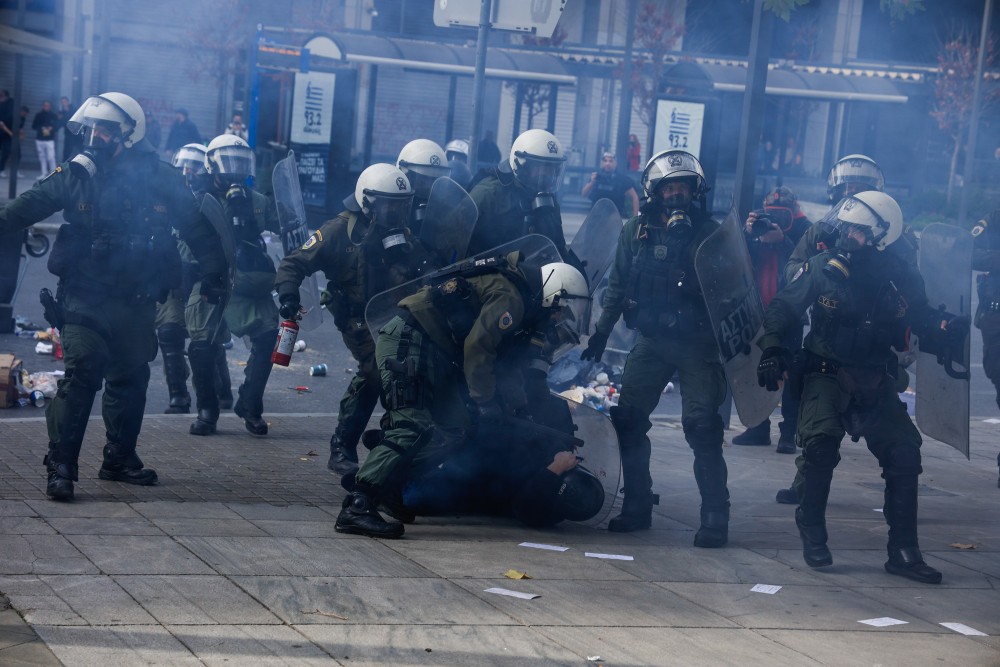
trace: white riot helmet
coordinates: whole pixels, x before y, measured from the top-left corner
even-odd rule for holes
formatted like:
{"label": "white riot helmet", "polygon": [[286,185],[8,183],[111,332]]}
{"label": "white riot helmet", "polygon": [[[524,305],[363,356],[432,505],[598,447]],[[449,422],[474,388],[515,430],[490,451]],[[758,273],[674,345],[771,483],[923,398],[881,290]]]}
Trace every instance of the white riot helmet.
{"label": "white riot helmet", "polygon": [[405,174],[419,199],[427,199],[429,195],[431,186],[436,179],[450,174],[450,168],[444,150],[436,143],[427,139],[417,139],[406,144],[400,152],[395,166]]}
{"label": "white riot helmet", "polygon": [[542,294],[541,304],[543,308],[558,309],[562,313],[562,320],[577,323],[581,322],[591,299],[587,281],[580,271],[568,264],[560,262],[544,264],[541,268]]}
{"label": "white riot helmet", "polygon": [[561,182],[563,170],[567,161],[562,145],[554,135],[542,129],[531,129],[518,136],[512,145],[509,157],[509,163],[515,178],[528,189],[540,193],[553,193],[557,191]]}
{"label": "white riot helmet", "polygon": [[866,191],[846,198],[838,210],[837,216],[842,240],[851,231],[860,231],[867,240],[858,246],[870,246],[882,252],[902,235],[903,215],[898,203],[890,195],[876,191]]}
{"label": "white riot helmet", "polygon": [[865,155],[853,154],[841,158],[831,169],[828,176],[828,193],[832,202],[836,202],[845,197],[858,193],[871,190],[880,192],[884,190],[884,176],[882,171],[875,161]]}
{"label": "white riot helmet", "polygon": [[459,159],[466,163],[470,149],[469,142],[463,139],[453,139],[452,141],[448,142],[444,148],[446,156],[448,160]]}
{"label": "white riot helmet", "polygon": [[[657,201],[657,192],[661,184],[668,181],[684,179],[691,184],[691,200],[701,198],[708,190],[704,172],[700,162],[690,153],[680,150],[666,150],[652,157],[645,166],[642,177],[642,185],[646,198],[651,201]],[[686,208],[690,201],[683,204],[668,203],[669,208]]]}
{"label": "white riot helmet", "polygon": [[143,139],[145,135],[145,115],[139,104],[131,97],[122,93],[111,92],[89,97],[66,123],[66,128],[73,134],[84,134],[84,146],[95,146],[94,128],[101,127],[111,137],[99,140],[112,144],[120,143],[126,148],[130,148]]}
{"label": "white riot helmet", "polygon": [[377,163],[366,168],[359,177],[355,189],[355,199],[364,214],[376,224],[388,227],[404,227],[408,219],[414,193],[413,189],[406,176],[401,170],[390,164],[384,163]]}
{"label": "white riot helmet", "polygon": [[198,143],[191,143],[185,145],[176,151],[171,161],[172,166],[181,170],[185,176],[189,176],[198,175],[205,172],[206,166],[206,147]]}
{"label": "white riot helmet", "polygon": [[235,135],[224,134],[216,137],[207,146],[205,157],[206,170],[210,174],[217,176],[223,176],[228,180],[234,182],[240,182],[249,177],[255,176],[255,154],[246,141]]}

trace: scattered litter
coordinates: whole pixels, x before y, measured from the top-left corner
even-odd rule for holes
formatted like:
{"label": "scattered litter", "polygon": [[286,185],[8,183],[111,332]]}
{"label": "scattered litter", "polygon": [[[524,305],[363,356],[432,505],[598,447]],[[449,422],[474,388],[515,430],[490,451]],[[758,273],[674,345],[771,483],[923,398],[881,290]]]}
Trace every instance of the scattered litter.
{"label": "scattered litter", "polygon": [[319,454],[314,450],[309,450],[311,451],[307,452],[306,456],[313,457],[319,456]]}
{"label": "scattered litter", "polygon": [[300,613],[305,614],[319,614],[323,616],[330,617],[345,621],[349,620],[348,617],[340,615],[335,613],[322,611],[317,608],[315,611],[300,610]]}
{"label": "scattered litter", "polygon": [[757,584],[750,590],[753,592],[762,593],[772,595],[776,594],[777,592],[781,590],[782,586],[776,585]]}
{"label": "scattered litter", "polygon": [[597,655],[593,656],[589,656],[588,655],[587,660],[593,662],[601,661],[602,660],[601,656]]}
{"label": "scattered litter", "polygon": [[671,393],[675,390],[675,386],[672,382],[668,382],[662,393],[667,394]]}
{"label": "scattered litter", "polygon": [[988,636],[988,635],[969,626],[961,623],[944,622],[939,624],[960,634],[968,636]]}
{"label": "scattered litter", "polygon": [[35,350],[36,354],[49,355],[53,354],[54,346],[53,344],[39,341],[36,345]]}
{"label": "scattered litter", "polygon": [[311,393],[311,390],[307,386],[303,386],[289,386],[288,389],[296,391],[300,393]]}
{"label": "scattered litter", "polygon": [[589,552],[585,552],[585,557],[616,560],[630,561],[634,560],[633,556],[627,555],[609,554]]}
{"label": "scattered litter", "polygon": [[989,418],[982,421],[985,423],[992,424],[1000,424],[1000,419],[994,418]]}
{"label": "scattered litter", "polygon": [[527,542],[523,542],[518,545],[523,547],[547,550],[557,551],[562,552],[567,551],[570,549],[567,547],[536,543]]}
{"label": "scattered litter", "polygon": [[529,600],[541,597],[539,594],[524,593],[503,588],[497,587],[486,589],[483,590],[485,592],[522,599]]}
{"label": "scattered litter", "polygon": [[52,339],[52,335],[48,330],[38,331],[34,332],[34,339],[41,341],[48,341]]}
{"label": "scattered litter", "polygon": [[878,618],[868,619],[858,621],[859,623],[877,627],[884,627],[903,624],[908,624],[908,622],[888,617],[882,617]]}
{"label": "scattered litter", "polygon": [[304,461],[310,461],[310,458],[308,457],[299,457],[299,460]]}
{"label": "scattered litter", "polygon": [[327,375],[328,368],[327,364],[318,364],[310,367],[309,372],[309,376],[316,376],[321,377]]}
{"label": "scattered litter", "polygon": [[512,569],[510,569],[503,574],[507,578],[516,580],[525,579],[532,579],[532,577],[526,573],[522,572]]}
{"label": "scattered litter", "polygon": [[294,343],[293,348],[293,352],[300,352],[306,350],[307,346],[304,340],[299,339]]}
{"label": "scattered litter", "polygon": [[46,398],[54,398],[57,391],[57,383],[59,378],[66,374],[62,371],[54,371],[50,372],[38,372],[30,374],[25,385],[27,389],[38,391],[42,392]]}
{"label": "scattered litter", "polygon": [[353,374],[357,371],[355,369],[351,368],[345,368],[344,372],[348,374]]}
{"label": "scattered litter", "polygon": [[884,513],[884,509],[882,508],[874,508],[873,511],[877,512]]}
{"label": "scattered litter", "polygon": [[432,649],[430,648],[424,648],[425,652],[430,653],[432,652]]}
{"label": "scattered litter", "polygon": [[951,547],[956,549],[965,550],[973,550],[977,549],[977,545],[973,543],[961,543],[957,542],[949,545]]}
{"label": "scattered litter", "polygon": [[247,366],[247,362],[245,361],[237,361],[237,365],[243,367]]}

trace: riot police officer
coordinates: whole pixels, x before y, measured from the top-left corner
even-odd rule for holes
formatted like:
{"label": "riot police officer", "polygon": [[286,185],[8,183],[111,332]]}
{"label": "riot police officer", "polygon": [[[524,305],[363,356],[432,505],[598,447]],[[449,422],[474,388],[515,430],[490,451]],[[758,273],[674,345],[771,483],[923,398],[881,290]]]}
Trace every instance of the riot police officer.
{"label": "riot police officer", "polygon": [[[393,504],[409,471],[463,441],[475,425],[475,438],[487,442],[502,432],[503,419],[530,405],[526,387],[538,387],[546,398],[545,372],[530,360],[544,361],[530,351],[541,350],[550,327],[582,318],[590,298],[586,280],[575,268],[557,261],[540,266],[523,263],[520,252],[479,261],[449,272],[398,303],[407,313],[394,318],[380,330],[376,348],[376,361],[389,411],[383,440],[374,447],[356,476],[353,489],[334,525],[338,532],[393,538],[403,535],[403,524],[385,521],[376,508],[383,503]],[[475,423],[466,402],[465,394],[475,406]]]}
{"label": "riot police officer", "polygon": [[[902,235],[903,215],[895,200],[883,193],[868,191],[847,197],[837,212],[838,239],[835,247],[808,260],[796,278],[773,299],[765,315],[764,333],[758,344],[764,351],[758,369],[758,383],[775,392],[787,372],[792,372],[789,382],[801,383],[801,406],[796,440],[803,449],[797,463],[802,482],[797,488],[799,503],[795,517],[803,545],[803,559],[811,568],[832,565],[832,556],[827,546],[825,511],[834,468],[839,461],[839,446],[846,431],[855,441],[863,436],[870,451],[878,458],[885,484],[884,516],[889,526],[887,572],[925,583],[940,583],[942,574],[924,563],[917,541],[917,483],[921,469],[920,437],[895,389],[897,360],[891,348],[903,347],[910,326],[919,334],[925,353],[968,335],[968,318],[954,318],[928,306],[923,280],[914,265],[887,251]],[[804,312],[812,306],[812,323],[800,362],[793,367],[789,349],[782,347],[787,330],[797,326]]]}
{"label": "riot police officer", "polygon": [[413,204],[408,226],[413,235],[419,238],[430,191],[434,181],[441,177],[448,177],[450,172],[444,150],[436,143],[427,139],[417,139],[406,144],[400,152],[396,162],[396,167],[405,174],[414,192]]}
{"label": "riot police officer", "polygon": [[[191,296],[184,314],[191,340],[187,350],[195,385],[198,416],[189,429],[192,435],[206,436],[215,433],[220,408],[216,377],[217,360],[223,353],[222,342],[229,339],[231,333],[249,338],[251,348],[233,412],[243,419],[246,430],[256,436],[266,435],[269,427],[263,417],[263,394],[272,368],[271,355],[276,340],[278,310],[271,295],[275,269],[261,235],[266,230],[276,233],[280,230],[275,208],[270,200],[246,185],[255,175],[255,155],[249,145],[237,135],[224,134],[213,139],[207,147],[205,156],[207,197],[213,198],[221,211],[221,220],[214,220],[220,234],[229,235],[236,250],[231,269],[231,294],[226,304],[213,305]],[[201,285],[206,281],[202,271]]]}
{"label": "riot police officer", "polygon": [[275,282],[283,317],[294,317],[301,305],[299,287],[307,276],[323,270],[329,281],[325,295],[327,305],[347,347],[358,363],[358,369],[340,402],[337,427],[331,438],[329,468],[341,475],[351,474],[358,469],[357,444],[379,399],[380,385],[374,363],[375,345],[364,319],[365,307],[371,297],[384,290],[412,279],[428,268],[429,256],[407,227],[414,194],[412,186],[402,171],[389,164],[375,164],[365,169],[358,179],[350,208],[322,225],[300,249],[287,255],[279,265]]}
{"label": "riot police officer", "polygon": [[[996,402],[1000,408],[1000,208],[978,221],[972,230],[973,240],[973,270],[987,273],[977,276],[978,305],[975,315],[975,325],[980,329],[983,343],[983,370],[996,389]],[[1000,469],[1000,453],[996,459]],[[998,476],[998,487],[1000,487],[1000,476]]]}
{"label": "riot police officer", "polygon": [[502,163],[472,188],[470,195],[478,208],[479,216],[469,246],[469,256],[494,248],[530,233],[540,234],[550,239],[563,257],[568,257],[559,206],[555,194],[559,187],[566,160],[562,145],[554,135],[541,129],[531,129],[519,135],[513,144],[507,163]]}
{"label": "riot police officer", "polygon": [[649,469],[651,446],[647,434],[652,425],[649,418],[672,374],[679,371],[682,388],[682,424],[685,437],[694,454],[694,472],[701,496],[701,526],[694,539],[695,546],[713,548],[724,546],[728,538],[729,500],[726,463],[723,457],[723,423],[718,411],[726,395],[727,385],[716,341],[703,333],[710,328],[708,315],[694,267],[694,256],[699,244],[719,226],[704,209],[705,175],[697,158],[682,150],[669,150],[652,157],[641,175],[646,204],[623,226],[603,303],[604,310],[582,356],[599,362],[616,321],[623,315],[628,328],[640,331],[637,343],[628,356],[622,378],[619,404],[610,414],[619,436],[625,492],[622,513],[610,522],[609,531],[626,532],[650,528],[654,497]]}
{"label": "riot police officer", "polygon": [[156,355],[155,303],[176,287],[180,262],[171,227],[175,227],[209,274],[220,275],[225,261],[212,230],[200,216],[179,172],[159,161],[154,148],[145,139],[145,116],[139,104],[126,94],[112,92],[90,97],[67,122],[67,131],[83,136],[83,150],[0,211],[0,234],[22,229],[63,209],[67,223],[61,227],[49,261],[49,268],[59,278],[57,299],[43,291],[47,319],[61,330],[66,374],[46,412],[50,443],[45,462],[48,474],[47,495],[56,500],[72,500],[78,475],[78,458],[95,395],[103,387],[102,412],[108,436],[99,478],[141,485],[156,484],[157,473],[145,467],[136,452],[149,377],[149,363]]}
{"label": "riot police officer", "polygon": [[468,191],[472,178],[472,174],[468,166],[469,142],[463,139],[454,139],[445,145],[445,153],[447,158],[450,171],[449,177]]}

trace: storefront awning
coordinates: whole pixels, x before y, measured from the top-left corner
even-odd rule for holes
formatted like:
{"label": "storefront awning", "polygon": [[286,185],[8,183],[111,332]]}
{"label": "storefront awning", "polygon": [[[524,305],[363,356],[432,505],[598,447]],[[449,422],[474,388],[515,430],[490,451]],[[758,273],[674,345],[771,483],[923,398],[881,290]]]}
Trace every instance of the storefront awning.
{"label": "storefront awning", "polygon": [[67,45],[55,40],[40,36],[33,33],[8,26],[0,26],[0,51],[16,54],[32,56],[73,55],[80,55],[85,53],[84,49]]}
{"label": "storefront awning", "polygon": [[[772,66],[768,71],[766,94],[771,95],[841,102],[907,103],[909,96],[903,85],[885,77],[826,72],[784,69]],[[705,85],[716,91],[742,93],[745,89],[747,69],[741,66],[709,63],[681,62],[667,69],[664,76],[667,83]]]}

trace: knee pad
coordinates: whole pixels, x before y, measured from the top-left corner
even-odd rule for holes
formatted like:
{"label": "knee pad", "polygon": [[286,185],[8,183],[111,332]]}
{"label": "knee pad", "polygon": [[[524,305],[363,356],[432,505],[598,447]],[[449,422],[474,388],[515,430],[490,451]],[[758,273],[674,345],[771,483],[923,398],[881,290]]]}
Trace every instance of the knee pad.
{"label": "knee pad", "polygon": [[102,388],[103,382],[103,372],[95,366],[90,365],[85,362],[75,366],[66,373],[66,378],[75,384],[89,390],[98,391]]}
{"label": "knee pad", "polygon": [[609,415],[612,423],[619,432],[629,431],[633,426],[635,421],[633,415],[634,411],[631,407],[623,406],[612,406],[609,411]]}
{"label": "knee pad", "polygon": [[831,470],[835,468],[839,462],[840,458],[839,451],[839,441],[831,438],[821,438],[804,443],[803,448],[803,456],[807,464],[818,469]]}
{"label": "knee pad", "polygon": [[173,346],[179,349],[183,349],[183,342],[187,335],[185,328],[181,325],[176,323],[166,323],[157,328],[156,334],[161,347],[166,348]]}
{"label": "knee pad", "polygon": [[917,446],[907,443],[893,446],[886,451],[880,462],[883,468],[883,475],[911,476],[922,474],[921,457],[920,451]]}
{"label": "knee pad", "polygon": [[682,426],[685,438],[692,449],[711,448],[721,446],[724,437],[723,434],[724,430],[721,415],[715,414],[682,418]]}

